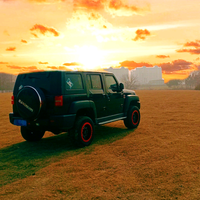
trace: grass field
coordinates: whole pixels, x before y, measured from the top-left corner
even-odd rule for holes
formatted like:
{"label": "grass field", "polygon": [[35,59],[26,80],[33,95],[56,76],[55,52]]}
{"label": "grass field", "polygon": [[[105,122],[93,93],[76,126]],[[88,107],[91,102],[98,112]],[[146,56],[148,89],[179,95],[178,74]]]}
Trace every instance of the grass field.
{"label": "grass field", "polygon": [[127,130],[121,121],[97,127],[94,141],[88,148],[76,149],[67,139],[67,134],[63,134],[55,136],[51,133],[46,133],[44,138],[39,143],[29,143],[24,141],[19,132],[19,128],[10,124],[8,117],[8,113],[12,111],[10,101],[11,93],[7,93],[0,94],[0,199],[94,199],[129,199],[134,200],[153,199],[200,199],[200,91],[175,91],[170,90],[162,91],[151,90],[147,91],[143,90],[136,93],[140,96],[141,104],[141,122],[139,126],[136,130]]}

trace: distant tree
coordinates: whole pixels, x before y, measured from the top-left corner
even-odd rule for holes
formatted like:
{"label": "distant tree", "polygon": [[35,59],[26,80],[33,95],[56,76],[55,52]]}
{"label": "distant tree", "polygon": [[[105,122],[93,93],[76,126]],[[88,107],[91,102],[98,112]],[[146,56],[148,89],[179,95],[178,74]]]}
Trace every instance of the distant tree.
{"label": "distant tree", "polygon": [[195,89],[196,90],[200,90],[200,84],[196,86]]}
{"label": "distant tree", "polygon": [[178,88],[182,83],[182,81],[178,79],[173,79],[171,80],[166,83],[168,87],[173,88]]}
{"label": "distant tree", "polygon": [[130,79],[128,75],[124,75],[123,77],[122,75],[121,82],[123,83],[125,88],[128,89],[137,89],[139,85],[138,86],[137,78],[133,76],[130,77]]}
{"label": "distant tree", "polygon": [[193,72],[185,79],[185,83],[187,87],[188,88],[192,89],[196,88],[195,89],[199,87],[200,83],[200,71],[195,71]]}

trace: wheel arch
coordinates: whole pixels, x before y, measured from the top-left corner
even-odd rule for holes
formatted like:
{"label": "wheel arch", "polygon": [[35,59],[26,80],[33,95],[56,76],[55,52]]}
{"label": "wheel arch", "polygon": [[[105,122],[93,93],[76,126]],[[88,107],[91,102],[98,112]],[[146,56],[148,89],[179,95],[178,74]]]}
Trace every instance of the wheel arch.
{"label": "wheel arch", "polygon": [[124,109],[124,113],[127,113],[130,107],[134,106],[138,107],[139,110],[140,108],[140,104],[139,97],[135,95],[127,95],[125,101]]}
{"label": "wheel arch", "polygon": [[70,114],[76,114],[76,119],[80,116],[87,116],[89,117],[94,121],[92,122],[96,123],[96,116],[97,118],[96,108],[94,102],[90,100],[86,100],[82,101],[76,101],[71,104],[69,111]]}

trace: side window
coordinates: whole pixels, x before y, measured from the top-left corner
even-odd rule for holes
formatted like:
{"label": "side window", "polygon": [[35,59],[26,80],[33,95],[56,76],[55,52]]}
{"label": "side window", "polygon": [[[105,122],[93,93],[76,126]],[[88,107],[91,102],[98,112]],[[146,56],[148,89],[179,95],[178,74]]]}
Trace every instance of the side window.
{"label": "side window", "polygon": [[87,75],[87,79],[89,84],[89,88],[92,89],[97,90],[102,89],[102,86],[101,79],[100,75]]}
{"label": "side window", "polygon": [[83,85],[82,78],[81,74],[77,74],[67,73],[65,78],[66,82],[66,89],[69,90],[78,90],[83,89]]}
{"label": "side window", "polygon": [[114,77],[110,75],[106,75],[105,77],[106,81],[106,87],[107,91],[112,92],[113,92],[112,89],[113,87],[117,87],[117,83]]}

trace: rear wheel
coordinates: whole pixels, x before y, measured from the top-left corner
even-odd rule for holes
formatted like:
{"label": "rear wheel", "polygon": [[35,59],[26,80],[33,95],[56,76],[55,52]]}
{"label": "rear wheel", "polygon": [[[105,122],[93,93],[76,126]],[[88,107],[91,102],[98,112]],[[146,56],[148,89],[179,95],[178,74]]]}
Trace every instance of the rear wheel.
{"label": "rear wheel", "polygon": [[45,131],[41,130],[32,130],[22,126],[21,129],[21,134],[24,139],[31,142],[33,141],[37,141],[41,140],[45,133]]}
{"label": "rear wheel", "polygon": [[140,112],[138,108],[139,107],[133,106],[132,106],[128,112],[127,117],[124,121],[125,126],[129,129],[137,128],[140,122]]}
{"label": "rear wheel", "polygon": [[78,118],[73,129],[72,128],[69,132],[70,137],[77,146],[82,147],[90,145],[93,139],[94,129],[94,124],[90,117],[84,116],[82,116]]}

